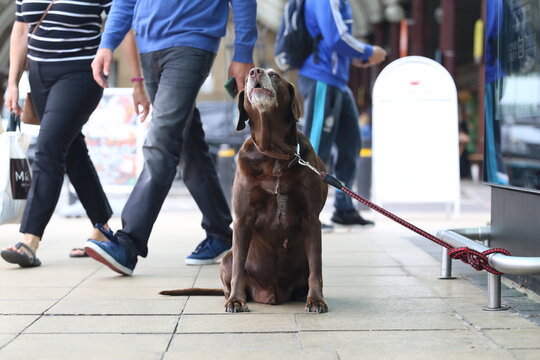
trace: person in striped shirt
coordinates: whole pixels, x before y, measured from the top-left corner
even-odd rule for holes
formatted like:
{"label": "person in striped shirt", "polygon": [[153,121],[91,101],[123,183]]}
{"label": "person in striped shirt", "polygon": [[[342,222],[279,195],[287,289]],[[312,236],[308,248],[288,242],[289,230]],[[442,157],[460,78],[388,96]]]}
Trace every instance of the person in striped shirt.
{"label": "person in striped shirt", "polygon": [[[6,260],[24,267],[33,267],[41,264],[35,253],[58,201],[65,173],[67,174],[92,224],[98,223],[107,224],[112,211],[88,153],[82,129],[102,97],[103,90],[93,79],[91,65],[101,39],[103,13],[108,13],[112,0],[82,0],[78,1],[62,0],[16,0],[16,16],[11,35],[10,48],[10,64],[5,104],[8,110],[18,114],[21,110],[18,104],[19,94],[18,84],[23,71],[28,63],[30,86],[35,109],[40,119],[40,130],[38,135],[30,189],[20,228],[23,237],[22,241],[1,251],[2,257]],[[140,64],[133,34],[129,33],[124,42],[124,48],[134,78],[141,78]],[[143,120],[147,115],[150,104],[142,82],[135,82],[133,95],[135,108]],[[105,240],[104,236],[92,227],[90,239]]]}

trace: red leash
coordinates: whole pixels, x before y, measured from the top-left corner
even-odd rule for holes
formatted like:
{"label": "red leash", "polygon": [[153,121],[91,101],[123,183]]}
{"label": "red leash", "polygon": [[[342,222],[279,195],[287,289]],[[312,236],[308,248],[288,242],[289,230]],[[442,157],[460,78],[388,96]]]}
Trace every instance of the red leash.
{"label": "red leash", "polygon": [[340,181],[333,176],[325,172],[320,172],[310,164],[302,159],[297,152],[293,161],[297,162],[301,165],[308,167],[319,175],[324,182],[343,192],[356,200],[396,222],[418,234],[448,249],[448,255],[453,259],[458,259],[470,265],[478,271],[485,270],[493,274],[499,275],[503,274],[490,266],[487,256],[494,253],[501,253],[510,256],[510,254],[507,250],[500,248],[491,249],[481,252],[465,247],[456,248],[427,232],[406,221],[392,213],[373,203],[344,186]]}

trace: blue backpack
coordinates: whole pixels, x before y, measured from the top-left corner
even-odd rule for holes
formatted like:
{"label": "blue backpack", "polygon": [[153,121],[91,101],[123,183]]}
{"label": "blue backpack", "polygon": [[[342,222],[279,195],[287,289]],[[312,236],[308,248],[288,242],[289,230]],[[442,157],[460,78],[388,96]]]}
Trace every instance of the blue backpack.
{"label": "blue backpack", "polygon": [[317,45],[321,38],[320,36],[314,39],[310,36],[305,23],[304,10],[305,0],[289,0],[284,7],[284,13],[280,28],[275,41],[275,63],[281,71],[294,70],[300,68],[308,57],[313,53],[315,54],[315,62],[318,62],[317,55]]}

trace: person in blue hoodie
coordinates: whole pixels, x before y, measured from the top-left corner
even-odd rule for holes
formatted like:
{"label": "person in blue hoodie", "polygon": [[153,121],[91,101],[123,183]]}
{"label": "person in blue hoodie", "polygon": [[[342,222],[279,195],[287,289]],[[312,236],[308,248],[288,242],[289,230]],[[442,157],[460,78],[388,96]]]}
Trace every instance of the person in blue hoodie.
{"label": "person in blue hoodie", "polygon": [[[381,63],[386,57],[386,51],[378,46],[371,46],[352,37],[352,17],[348,0],[305,0],[305,16],[306,26],[312,38],[319,38],[317,50],[308,57],[299,71],[298,87],[304,99],[305,126],[304,131],[309,138],[314,148],[323,161],[328,165],[333,145],[337,147],[337,158],[334,164],[334,173],[346,186],[351,187],[356,169],[356,162],[360,148],[360,132],[358,122],[358,112],[352,93],[347,86],[351,61],[357,66],[366,67]],[[349,196],[337,191],[334,204],[335,210],[331,219],[335,223],[343,225],[374,225],[371,221],[362,218]]]}
{"label": "person in blue hoodie", "polygon": [[146,257],[148,252],[147,244],[152,228],[174,179],[178,162],[182,165],[183,180],[203,214],[202,226],[206,233],[206,237],[186,260],[187,265],[202,265],[215,263],[231,246],[232,231],[230,226],[232,218],[205,140],[199,112],[195,104],[196,97],[211,68],[221,40],[225,34],[231,5],[235,27],[234,55],[229,68],[229,75],[235,78],[238,89],[242,91],[247,73],[253,66],[253,50],[257,37],[256,20],[256,0],[181,0],[171,1],[149,0],[115,0],[112,4],[98,52],[92,64],[94,78],[101,86],[106,87],[113,51],[132,27],[135,32],[146,86],[153,108],[152,122],[143,147],[144,167],[122,212],[122,229],[115,233],[103,230],[110,242],[87,241],[85,248],[88,255],[124,275],[131,275],[137,262],[138,256]]}

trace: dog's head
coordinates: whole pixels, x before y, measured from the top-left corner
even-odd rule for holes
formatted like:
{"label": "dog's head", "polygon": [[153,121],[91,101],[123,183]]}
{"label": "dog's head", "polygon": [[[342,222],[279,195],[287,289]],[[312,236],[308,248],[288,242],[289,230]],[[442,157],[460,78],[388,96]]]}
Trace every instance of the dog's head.
{"label": "dog's head", "polygon": [[238,98],[239,117],[236,130],[241,130],[245,128],[245,121],[249,120],[252,138],[260,152],[276,158],[287,159],[295,152],[296,140],[296,123],[300,116],[300,107],[296,95],[294,86],[272,69],[256,68],[251,69],[245,81],[245,89],[240,92]]}

